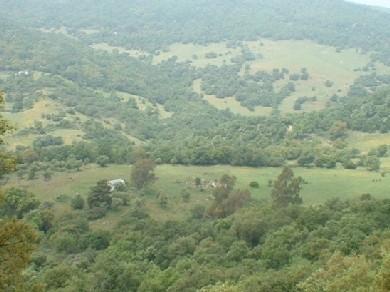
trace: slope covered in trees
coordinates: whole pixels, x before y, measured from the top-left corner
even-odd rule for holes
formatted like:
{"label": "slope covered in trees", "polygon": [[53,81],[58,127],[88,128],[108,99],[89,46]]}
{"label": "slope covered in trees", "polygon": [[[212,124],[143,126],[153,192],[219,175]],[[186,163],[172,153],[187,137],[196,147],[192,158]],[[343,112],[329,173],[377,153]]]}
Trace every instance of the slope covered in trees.
{"label": "slope covered in trees", "polygon": [[22,1],[3,2],[2,8],[12,16],[37,27],[55,27],[64,26],[75,30],[85,28],[97,29],[100,33],[89,38],[103,38],[113,43],[138,48],[157,49],[164,45],[176,42],[214,42],[224,40],[244,40],[265,37],[280,39],[309,39],[339,47],[354,47],[369,50],[377,50],[382,60],[387,60],[384,55],[389,49],[389,30],[390,21],[387,14],[337,0],[315,1],[302,0],[296,1],[281,1],[249,0],[244,2],[232,0],[226,1],[180,1],[180,3],[171,0],[157,1],[125,1],[121,0],[99,1],[45,1],[30,0]]}
{"label": "slope covered in trees", "polygon": [[[16,173],[3,178],[7,187],[0,199],[0,290],[75,291],[332,291],[390,291],[389,199],[377,199],[364,190],[386,197],[389,168],[390,98],[390,17],[386,12],[335,0],[264,1],[258,0],[172,1],[13,0],[0,2],[0,89],[5,92],[5,114],[20,128],[3,139],[13,146],[1,145],[1,174],[7,172],[15,161]],[[252,113],[262,107],[268,109],[264,115],[242,115],[215,107],[207,99],[211,97],[226,105],[229,99]],[[374,134],[380,142],[357,145],[351,137],[367,137]],[[254,178],[249,167],[262,167],[266,175]],[[235,166],[247,166],[236,169],[247,179],[243,182],[229,172]],[[291,48],[303,49],[295,59],[288,54]],[[268,54],[280,44],[284,50],[274,55]],[[312,66],[302,66],[305,53],[313,54],[306,59]],[[4,134],[8,123],[1,121],[0,133]],[[40,241],[30,259],[37,233]],[[353,199],[328,199],[324,197],[341,197],[340,193]],[[283,111],[286,102],[291,104],[291,111]],[[111,178],[124,183],[111,186]],[[308,179],[297,174],[312,172]],[[336,191],[348,185],[352,190]],[[117,166],[127,173],[113,171]],[[33,194],[34,187],[43,193]],[[220,164],[216,169],[206,166]],[[344,177],[348,184],[340,184]]]}

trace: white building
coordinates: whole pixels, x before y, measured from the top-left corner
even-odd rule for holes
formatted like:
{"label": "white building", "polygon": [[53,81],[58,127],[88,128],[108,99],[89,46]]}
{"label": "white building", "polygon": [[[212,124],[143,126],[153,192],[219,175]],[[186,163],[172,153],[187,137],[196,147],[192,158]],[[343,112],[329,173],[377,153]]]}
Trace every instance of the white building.
{"label": "white building", "polygon": [[117,188],[122,186],[126,186],[126,183],[124,179],[113,179],[115,180],[111,180],[107,182],[107,184],[110,188],[111,193],[113,191]]}

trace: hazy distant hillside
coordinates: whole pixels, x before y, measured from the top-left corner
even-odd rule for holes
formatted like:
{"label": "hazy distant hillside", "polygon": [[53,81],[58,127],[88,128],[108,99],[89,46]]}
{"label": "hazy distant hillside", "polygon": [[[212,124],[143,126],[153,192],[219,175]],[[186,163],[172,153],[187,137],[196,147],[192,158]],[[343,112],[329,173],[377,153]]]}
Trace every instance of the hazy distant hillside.
{"label": "hazy distant hillside", "polygon": [[339,0],[304,0],[294,1],[276,0],[272,1],[260,0],[247,0],[243,2],[234,0],[200,1],[184,0],[179,2],[171,0],[155,1],[125,1],[121,0],[99,1],[86,0],[82,1],[57,1],[17,0],[0,3],[2,13],[37,27],[57,27],[64,26],[71,29],[97,29],[95,33],[84,38],[90,41],[103,40],[129,47],[153,49],[176,42],[199,42],[203,43],[212,41],[254,39],[260,37],[271,37],[281,39],[311,39],[330,45],[380,49],[389,48],[390,36],[389,30],[390,20],[387,15]]}

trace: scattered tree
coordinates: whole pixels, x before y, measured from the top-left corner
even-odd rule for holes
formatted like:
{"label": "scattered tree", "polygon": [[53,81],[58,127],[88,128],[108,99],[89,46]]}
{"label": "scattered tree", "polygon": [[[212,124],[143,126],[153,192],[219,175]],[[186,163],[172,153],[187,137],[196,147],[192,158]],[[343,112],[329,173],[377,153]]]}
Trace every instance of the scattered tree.
{"label": "scattered tree", "polygon": [[140,190],[155,180],[155,176],[154,171],[156,165],[155,165],[154,161],[153,161],[149,159],[142,159],[137,161],[136,161],[132,167],[131,174],[131,179],[132,185],[136,187],[136,189]]}
{"label": "scattered tree", "polygon": [[302,204],[302,199],[300,196],[301,187],[303,183],[303,179],[300,177],[295,177],[293,172],[289,167],[285,167],[282,172],[274,182],[272,191],[271,195],[274,205],[278,207],[286,207],[290,204]]}

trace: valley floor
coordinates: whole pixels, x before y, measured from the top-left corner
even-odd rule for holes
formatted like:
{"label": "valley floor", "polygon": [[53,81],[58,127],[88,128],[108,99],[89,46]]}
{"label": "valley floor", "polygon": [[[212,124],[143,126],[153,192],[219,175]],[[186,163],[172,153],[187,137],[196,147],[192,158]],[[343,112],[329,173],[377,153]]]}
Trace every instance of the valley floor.
{"label": "valley floor", "polygon": [[[178,219],[187,215],[194,206],[199,205],[208,206],[212,199],[210,184],[224,174],[237,176],[237,189],[250,189],[253,198],[259,200],[268,200],[271,190],[269,182],[277,177],[282,170],[278,168],[260,168],[238,167],[220,165],[216,166],[185,166],[159,165],[156,170],[157,179],[153,188],[158,191],[152,196],[145,195],[143,199],[146,206],[157,219]],[[390,198],[390,175],[382,177],[380,173],[363,170],[327,169],[313,168],[293,168],[295,174],[303,177],[306,182],[301,193],[304,203],[308,205],[322,203],[332,198],[349,199],[368,193],[378,198]],[[53,201],[57,209],[65,211],[70,208],[68,202],[62,202],[60,198],[71,198],[78,194],[86,197],[90,188],[95,185],[98,180],[104,179],[108,180],[122,178],[129,182],[131,166],[125,165],[111,165],[104,168],[92,165],[84,168],[79,172],[55,174],[49,182],[43,179],[27,180],[19,180],[15,177],[11,177],[6,186],[24,188],[32,192],[42,201]],[[167,208],[160,208],[156,195],[162,194],[168,197],[169,203]],[[194,187],[194,180],[197,176],[202,179],[204,190]],[[188,202],[183,202],[182,195],[184,191],[190,192],[191,196]],[[250,188],[249,183],[253,181],[259,182],[259,188]],[[102,221],[106,221],[119,216],[113,214]],[[132,200],[137,200],[137,195],[131,194]]]}

